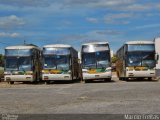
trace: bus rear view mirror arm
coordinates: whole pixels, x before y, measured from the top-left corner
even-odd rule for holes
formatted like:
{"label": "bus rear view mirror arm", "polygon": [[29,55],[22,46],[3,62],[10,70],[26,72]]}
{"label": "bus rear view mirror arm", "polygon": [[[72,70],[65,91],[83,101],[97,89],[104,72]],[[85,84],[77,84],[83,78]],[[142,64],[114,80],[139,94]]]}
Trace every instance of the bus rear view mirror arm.
{"label": "bus rear view mirror arm", "polygon": [[155,56],[155,60],[157,60],[158,62],[159,58],[159,54],[156,54]]}

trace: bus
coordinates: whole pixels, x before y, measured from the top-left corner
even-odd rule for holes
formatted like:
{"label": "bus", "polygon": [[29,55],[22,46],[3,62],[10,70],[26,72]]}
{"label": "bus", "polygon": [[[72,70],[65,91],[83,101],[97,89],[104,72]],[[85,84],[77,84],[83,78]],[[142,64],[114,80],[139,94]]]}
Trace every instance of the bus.
{"label": "bus", "polygon": [[108,42],[92,42],[90,43],[86,43],[82,45],[81,52],[82,71],[83,81],[86,82],[92,80],[102,80],[100,79],[107,81],[111,81],[112,74],[111,69],[111,56],[109,44]]}
{"label": "bus", "polygon": [[5,59],[4,76],[4,81],[5,81],[11,84],[14,84],[14,82],[28,82],[26,81],[32,82],[36,82],[40,80],[41,66],[41,50],[36,45],[30,44],[25,44],[23,45],[9,46],[5,48]]}
{"label": "bus", "polygon": [[[155,49],[158,56],[158,59],[160,54],[160,45],[159,47],[160,43],[160,37],[154,39],[155,45]],[[156,78],[159,79],[160,79],[160,59],[159,59],[158,60],[156,66]]]}
{"label": "bus", "polygon": [[150,80],[155,77],[156,68],[157,56],[155,50],[155,45],[153,41],[131,41],[127,42],[118,50],[116,54],[118,59],[116,63],[116,67],[117,75],[118,76],[120,80],[127,80],[137,78],[147,78]]}
{"label": "bus", "polygon": [[78,53],[72,46],[64,44],[52,44],[50,45],[45,45],[43,48],[43,66],[42,75],[42,79],[46,84],[50,82],[51,81],[59,81],[63,80],[67,81],[71,81],[75,80],[79,78],[78,72],[79,68],[78,61]]}

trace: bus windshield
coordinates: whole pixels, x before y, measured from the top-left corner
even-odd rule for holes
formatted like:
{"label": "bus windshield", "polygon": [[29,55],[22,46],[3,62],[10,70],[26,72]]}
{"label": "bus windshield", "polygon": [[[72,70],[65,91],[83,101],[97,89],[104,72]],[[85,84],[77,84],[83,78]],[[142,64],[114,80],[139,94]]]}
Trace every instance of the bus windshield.
{"label": "bus windshield", "polygon": [[31,69],[31,57],[7,57],[6,60],[6,70],[7,70],[11,71],[9,70],[13,71],[11,70],[20,71],[30,71]]}
{"label": "bus windshield", "polygon": [[54,56],[45,55],[44,58],[44,69],[52,69],[65,70],[69,70],[69,62],[70,64],[69,59],[69,55],[52,55]]}
{"label": "bus windshield", "polygon": [[92,68],[105,68],[110,67],[110,55],[108,51],[103,51],[99,52],[87,53],[83,53],[82,57],[83,61],[83,67],[87,69]]}
{"label": "bus windshield", "polygon": [[83,60],[83,67],[86,68],[96,68],[96,62],[95,53],[83,53],[83,58],[82,56]]}
{"label": "bus windshield", "polygon": [[127,55],[127,65],[130,66],[141,66],[145,67],[154,68],[156,63],[155,59],[154,58],[154,52],[129,52]]}

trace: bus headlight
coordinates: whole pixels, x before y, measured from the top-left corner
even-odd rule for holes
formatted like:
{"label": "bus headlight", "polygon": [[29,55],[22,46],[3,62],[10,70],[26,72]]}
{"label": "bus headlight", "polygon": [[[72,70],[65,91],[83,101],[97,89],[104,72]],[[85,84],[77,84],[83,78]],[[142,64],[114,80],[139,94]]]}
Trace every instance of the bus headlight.
{"label": "bus headlight", "polygon": [[84,73],[87,73],[89,71],[86,69],[82,69],[83,74]]}
{"label": "bus headlight", "polygon": [[10,71],[6,71],[5,70],[4,75],[11,75],[12,73]]}
{"label": "bus headlight", "polygon": [[111,67],[107,68],[106,69],[106,70],[104,71],[109,72],[111,71]]}
{"label": "bus headlight", "polygon": [[50,74],[49,70],[42,70],[42,74]]}
{"label": "bus headlight", "polygon": [[66,73],[71,74],[71,70],[70,70]]}
{"label": "bus headlight", "polygon": [[33,72],[31,71],[26,71],[26,75],[33,75]]}

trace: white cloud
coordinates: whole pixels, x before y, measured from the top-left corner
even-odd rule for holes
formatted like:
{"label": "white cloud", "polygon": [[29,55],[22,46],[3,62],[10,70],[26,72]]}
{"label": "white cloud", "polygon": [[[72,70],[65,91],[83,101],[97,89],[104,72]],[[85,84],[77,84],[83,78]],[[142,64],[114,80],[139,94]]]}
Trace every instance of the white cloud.
{"label": "white cloud", "polygon": [[25,25],[26,23],[23,19],[18,17],[14,15],[9,16],[1,17],[0,18],[0,28],[6,28],[19,27]]}
{"label": "white cloud", "polygon": [[12,33],[0,32],[0,37],[6,37],[15,38],[20,37],[20,33]]}
{"label": "white cloud", "polygon": [[123,5],[134,3],[136,0],[84,0],[86,1],[82,0],[66,0],[68,1],[64,1],[64,5],[73,6],[74,5],[78,5],[92,7],[109,7]]}
{"label": "white cloud", "polygon": [[49,6],[49,5],[51,1],[49,0],[0,0],[0,4],[13,6],[24,7],[28,6],[31,7],[36,7],[40,6],[44,7]]}
{"label": "white cloud", "polygon": [[94,23],[98,23],[100,21],[96,18],[87,17],[86,20],[89,22]]}
{"label": "white cloud", "polygon": [[160,6],[160,5],[158,5],[159,2],[146,0],[146,3],[142,1],[136,0],[84,0],[86,1],[82,0],[66,0],[66,1],[64,0],[63,3],[64,6],[68,7],[79,6],[85,8],[83,7],[91,8],[95,8],[93,9],[100,8],[116,10],[117,12],[117,10],[124,11],[144,11],[149,10],[156,9],[158,10]]}
{"label": "white cloud", "polygon": [[123,32],[115,30],[98,30],[94,32],[98,33],[96,34],[105,35],[112,35],[110,36],[114,35],[118,35],[123,34]]}
{"label": "white cloud", "polygon": [[65,7],[69,7],[73,6],[72,7],[76,5],[76,6],[80,6],[97,7],[105,7],[116,6],[129,4],[133,3],[138,0],[57,0],[59,1],[53,0],[0,0],[0,4],[5,5],[15,6],[22,7],[47,7],[53,4],[61,4]]}
{"label": "white cloud", "polygon": [[129,24],[129,22],[130,24],[129,19],[135,18],[133,17],[136,17],[136,15],[131,13],[120,13],[118,14],[110,14],[106,16],[105,16],[104,20],[106,24]]}
{"label": "white cloud", "polygon": [[61,39],[58,40],[58,42],[65,43],[72,43],[76,42],[74,43],[78,42],[82,43],[87,42],[100,41],[105,40],[107,39],[105,38],[118,36],[124,34],[124,33],[123,31],[113,30],[107,29],[109,30],[94,30],[87,32],[83,34],[74,34],[61,36]]}
{"label": "white cloud", "polygon": [[124,7],[120,7],[119,10],[130,11],[142,11],[151,10],[153,7],[154,6],[157,4],[151,4],[153,5],[149,4],[131,4],[129,5]]}
{"label": "white cloud", "polygon": [[135,2],[135,0],[102,0],[98,1],[98,2],[94,4],[94,7],[117,7],[118,6],[131,4]]}
{"label": "white cloud", "polygon": [[160,9],[160,4],[157,4],[157,8]]}
{"label": "white cloud", "polygon": [[83,9],[88,8],[94,8],[92,9],[100,8],[116,10],[131,11],[141,11],[155,9],[159,9],[159,7],[158,2],[154,1],[149,1],[149,0],[145,3],[141,1],[137,0],[56,0],[58,1],[54,0],[0,0],[0,5],[10,6],[21,7],[21,8],[28,7],[33,7],[31,8],[38,7],[48,7],[53,5],[55,7],[59,6],[59,9],[68,9],[68,8],[72,9],[76,8],[76,9],[84,7],[83,8]]}
{"label": "white cloud", "polygon": [[144,25],[135,27],[135,29],[140,29],[153,28],[160,27],[160,24],[147,24],[149,25]]}

